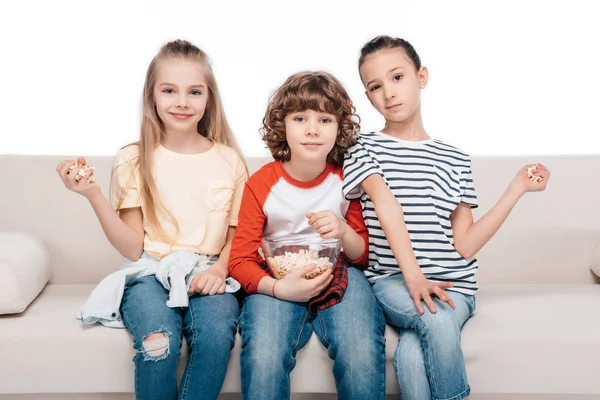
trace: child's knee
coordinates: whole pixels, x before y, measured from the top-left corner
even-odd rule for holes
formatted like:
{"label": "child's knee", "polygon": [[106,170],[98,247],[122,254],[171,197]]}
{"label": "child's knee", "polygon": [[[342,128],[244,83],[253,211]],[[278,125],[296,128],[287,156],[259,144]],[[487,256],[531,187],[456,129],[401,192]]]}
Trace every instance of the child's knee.
{"label": "child's knee", "polygon": [[186,337],[187,343],[190,349],[196,349],[205,353],[219,353],[226,350],[228,355],[235,343],[235,337],[237,330],[237,324],[236,320],[227,318],[214,319],[214,320],[207,324],[196,329],[195,332],[187,332]]}
{"label": "child's knee", "polygon": [[260,343],[252,341],[246,345],[242,353],[242,357],[244,357],[248,365],[252,365],[252,369],[257,373],[261,374],[265,373],[269,373],[274,370],[280,368],[286,369],[294,357],[291,347],[289,347],[281,343],[277,346],[270,346],[266,343]]}
{"label": "child's knee", "polygon": [[164,332],[157,332],[149,335],[143,340],[142,344],[144,356],[144,361],[158,361],[167,358],[170,352],[170,345],[168,335]]}
{"label": "child's knee", "polygon": [[417,325],[417,331],[419,331],[421,335],[425,334],[429,339],[438,338],[442,342],[446,342],[451,343],[460,342],[460,327],[457,316],[453,314],[454,310],[448,310],[438,307],[438,311],[435,313],[426,312],[418,318]]}

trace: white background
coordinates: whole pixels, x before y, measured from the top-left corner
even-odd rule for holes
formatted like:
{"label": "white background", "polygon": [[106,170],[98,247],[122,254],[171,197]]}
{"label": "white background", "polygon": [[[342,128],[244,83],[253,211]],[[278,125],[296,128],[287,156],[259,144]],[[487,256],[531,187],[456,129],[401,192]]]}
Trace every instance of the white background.
{"label": "white background", "polygon": [[600,16],[594,1],[377,1],[228,1],[17,1],[0,3],[0,91],[0,154],[112,155],[123,145],[138,138],[142,87],[147,65],[163,43],[178,38],[188,39],[210,54],[230,123],[247,156],[268,155],[258,133],[269,94],[291,74],[304,69],[325,69],[338,77],[352,95],[365,130],[379,129],[384,123],[365,98],[356,67],[359,50],[366,41],[381,33],[404,38],[413,43],[430,73],[430,82],[423,94],[423,118],[428,133],[476,155],[575,154],[600,154],[600,56]]}

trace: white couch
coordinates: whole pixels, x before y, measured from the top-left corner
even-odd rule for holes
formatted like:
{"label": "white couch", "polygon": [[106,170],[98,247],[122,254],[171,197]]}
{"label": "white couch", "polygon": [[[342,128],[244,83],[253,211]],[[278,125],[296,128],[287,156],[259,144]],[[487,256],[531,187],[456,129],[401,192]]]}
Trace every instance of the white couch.
{"label": "white couch", "polygon": [[[600,285],[589,269],[600,245],[600,156],[546,156],[542,157],[473,158],[474,179],[480,202],[476,217],[490,208],[519,168],[527,162],[540,160],[552,170],[552,177],[546,192],[526,195],[516,207],[502,229],[479,254],[480,267],[476,314],[463,328],[463,345],[473,399],[536,398],[572,399],[600,397]],[[0,398],[9,399],[14,394],[30,394],[30,399],[59,398],[56,394],[80,393],[75,398],[94,398],[93,393],[129,393],[133,391],[134,373],[132,341],[127,331],[96,326],[85,326],[74,316],[96,283],[119,266],[121,258],[106,240],[91,208],[84,198],[65,190],[54,168],[63,157],[0,155],[0,231],[24,231],[40,239],[48,249],[52,276],[49,284],[22,314],[0,316]],[[297,366],[292,375],[292,392],[297,393],[335,393],[330,360],[314,334],[307,347],[299,353]],[[232,353],[223,393],[240,392],[239,338]],[[398,333],[387,328],[387,390],[390,395],[398,393],[391,363]],[[111,157],[89,157],[89,164],[96,166],[99,184],[107,190]],[[248,160],[252,172],[268,160],[262,157]]]}

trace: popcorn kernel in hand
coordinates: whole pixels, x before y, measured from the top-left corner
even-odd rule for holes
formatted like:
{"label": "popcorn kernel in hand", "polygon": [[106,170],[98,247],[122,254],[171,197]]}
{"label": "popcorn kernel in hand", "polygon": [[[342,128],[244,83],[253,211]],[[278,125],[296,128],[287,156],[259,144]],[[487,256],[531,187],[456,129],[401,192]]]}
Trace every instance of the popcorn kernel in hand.
{"label": "popcorn kernel in hand", "polygon": [[[90,166],[84,165],[80,165],[76,163],[72,165],[68,169],[67,173],[68,175],[72,171],[77,167],[79,166],[81,168],[78,173],[75,179],[76,182],[79,182],[81,178],[87,176],[88,172],[90,172],[91,173],[94,169],[95,168]],[[95,181],[94,177],[92,177],[87,181],[90,183],[94,183]]]}
{"label": "popcorn kernel in hand", "polygon": [[543,178],[539,176],[535,176],[534,174],[539,164],[536,164],[531,167],[530,166],[527,170],[528,179],[534,182],[538,182],[536,183],[542,182]]}

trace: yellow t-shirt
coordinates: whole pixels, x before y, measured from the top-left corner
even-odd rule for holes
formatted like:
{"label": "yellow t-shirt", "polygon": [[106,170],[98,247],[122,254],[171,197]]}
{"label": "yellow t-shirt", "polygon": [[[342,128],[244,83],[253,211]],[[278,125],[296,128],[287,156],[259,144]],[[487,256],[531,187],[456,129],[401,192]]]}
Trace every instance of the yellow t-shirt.
{"label": "yellow t-shirt", "polygon": [[[143,220],[145,234],[144,243],[144,250],[153,256],[161,259],[174,251],[185,250],[207,255],[218,255],[226,242],[226,237],[229,226],[237,226],[239,209],[245,183],[248,177],[243,161],[233,149],[215,142],[211,149],[201,154],[182,154],[173,152],[160,145],[154,150],[154,176],[161,202],[176,220],[179,228],[178,234],[175,225],[163,210],[158,210],[157,217],[166,235],[173,243],[161,239],[157,231],[152,228],[144,216]],[[115,210],[137,207],[142,207],[142,215],[146,215],[146,207],[141,200],[139,171],[136,166],[138,155],[138,145],[131,145],[118,152],[115,158],[111,183],[111,202]]]}

